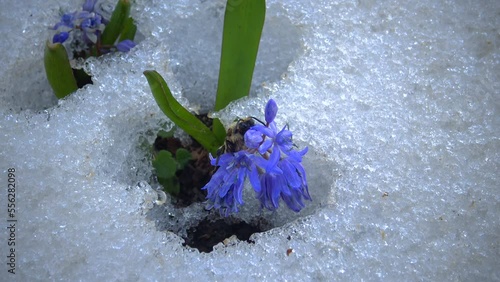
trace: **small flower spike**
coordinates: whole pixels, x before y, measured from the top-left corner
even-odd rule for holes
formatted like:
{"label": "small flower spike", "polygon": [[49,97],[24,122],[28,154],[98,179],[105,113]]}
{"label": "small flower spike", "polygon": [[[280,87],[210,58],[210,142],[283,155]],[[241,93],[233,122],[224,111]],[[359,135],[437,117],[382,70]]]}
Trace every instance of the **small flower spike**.
{"label": "small flower spike", "polygon": [[[256,166],[252,162],[245,151],[240,151],[235,153],[226,153],[220,156],[218,162],[219,168],[212,177],[209,183],[202,188],[203,190],[207,190],[208,209],[214,208],[219,210],[221,215],[228,216],[229,214],[238,212],[238,205],[244,204],[242,196],[243,190],[243,185],[246,177],[249,176],[251,182],[255,184],[259,185],[258,173]],[[215,166],[217,159],[211,157],[211,164]]]}
{"label": "small flower spike", "polygon": [[121,52],[127,52],[137,44],[130,40],[124,40],[116,44],[116,46],[104,46],[101,42],[101,38],[108,20],[104,19],[95,9],[97,0],[85,0],[81,10],[76,12],[63,14],[60,21],[51,28],[57,32],[52,39],[52,43],[63,43],[69,52],[70,56],[74,53],[85,58],[95,51],[99,54],[107,53],[114,48]]}
{"label": "small flower spike", "polygon": [[208,191],[208,209],[216,208],[225,216],[238,211],[237,206],[243,204],[242,195],[244,179],[248,176],[262,207],[272,211],[278,209],[281,198],[291,210],[298,212],[305,207],[304,199],[311,200],[308,189],[305,169],[302,165],[302,158],[308,151],[307,147],[301,151],[293,150],[292,133],[285,125],[279,132],[274,120],[278,110],[276,102],[271,99],[267,104],[265,110],[266,125],[256,124],[244,133],[245,149],[237,152],[229,152],[218,157],[218,162],[213,157],[211,163],[219,168],[210,181],[203,189]]}
{"label": "small flower spike", "polygon": [[258,196],[262,206],[270,210],[276,210],[279,206],[279,198],[281,197],[290,209],[298,213],[305,206],[301,198],[311,200],[308,189],[305,171],[301,164],[302,156],[307,152],[307,148],[300,152],[292,151],[290,156],[284,158],[277,162],[277,166],[280,170],[269,171],[262,175],[261,176],[261,191]]}

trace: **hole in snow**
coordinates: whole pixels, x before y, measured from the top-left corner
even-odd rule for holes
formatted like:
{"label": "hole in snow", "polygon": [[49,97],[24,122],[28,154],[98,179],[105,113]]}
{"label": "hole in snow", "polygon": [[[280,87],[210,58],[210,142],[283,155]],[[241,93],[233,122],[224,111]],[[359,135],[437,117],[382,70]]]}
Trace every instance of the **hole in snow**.
{"label": "hole in snow", "polygon": [[312,201],[304,201],[306,207],[298,213],[289,210],[284,202],[280,199],[280,208],[276,211],[272,212],[260,209],[260,204],[249,184],[245,186],[244,195],[245,204],[239,207],[240,212],[227,217],[222,217],[217,210],[206,211],[204,203],[195,203],[188,207],[179,208],[168,201],[163,205],[156,205],[148,211],[147,219],[155,221],[157,230],[172,232],[184,239],[184,246],[198,249],[201,252],[211,252],[214,246],[220,243],[227,246],[238,240],[252,242],[250,238],[252,234],[270,230],[315,213],[317,209],[334,203],[334,190],[331,186],[340,175],[335,169],[336,164],[328,160],[309,147],[309,151],[303,160],[303,165],[306,170],[310,193]]}

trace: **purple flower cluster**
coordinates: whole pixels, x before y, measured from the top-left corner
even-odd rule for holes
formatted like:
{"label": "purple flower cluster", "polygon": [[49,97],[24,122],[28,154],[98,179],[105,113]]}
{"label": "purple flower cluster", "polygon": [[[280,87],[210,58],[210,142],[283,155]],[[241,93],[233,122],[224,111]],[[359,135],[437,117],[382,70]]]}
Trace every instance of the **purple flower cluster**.
{"label": "purple flower cluster", "polygon": [[133,41],[127,39],[120,42],[113,46],[100,46],[100,38],[108,21],[99,14],[94,8],[97,0],[85,0],[81,11],[63,14],[60,21],[51,28],[57,32],[52,39],[52,43],[59,43],[64,44],[71,48],[67,50],[71,50],[77,54],[89,54],[93,46],[97,46],[97,52],[102,54],[110,51],[112,47],[121,52],[127,52],[136,45]]}
{"label": "purple flower cluster", "polygon": [[227,152],[216,158],[211,157],[211,164],[219,167],[209,182],[202,189],[207,190],[208,209],[214,208],[219,210],[221,214],[227,216],[232,213],[238,212],[238,206],[243,204],[242,196],[244,183],[247,175],[262,206],[270,210],[276,210],[279,206],[280,197],[289,208],[298,213],[304,206],[303,199],[311,200],[308,190],[305,170],[301,163],[303,157],[307,152],[307,147],[301,151],[293,150],[292,133],[285,125],[279,132],[274,121],[278,110],[277,104],[272,99],[266,104],[265,115],[266,124],[259,124],[252,127],[245,133],[244,138],[246,148],[237,152]]}

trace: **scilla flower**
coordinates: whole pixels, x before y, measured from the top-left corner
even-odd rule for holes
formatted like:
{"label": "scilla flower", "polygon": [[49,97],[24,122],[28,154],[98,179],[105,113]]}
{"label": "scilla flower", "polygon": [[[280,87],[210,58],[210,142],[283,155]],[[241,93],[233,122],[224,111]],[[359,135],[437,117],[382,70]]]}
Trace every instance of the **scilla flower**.
{"label": "scilla flower", "polygon": [[52,39],[52,43],[59,43],[64,44],[70,54],[70,58],[74,53],[80,57],[86,57],[90,55],[94,46],[96,46],[95,52],[97,52],[97,55],[106,53],[112,50],[117,50],[123,52],[128,52],[131,48],[135,47],[135,43],[130,40],[125,40],[118,43],[114,46],[104,46],[100,43],[100,39],[107,23],[107,20],[102,17],[103,16],[94,10],[97,0],[85,0],[81,11],[63,14],[60,21],[51,28],[57,32]]}
{"label": "scilla flower", "polygon": [[219,210],[221,214],[228,215],[232,213],[238,212],[238,205],[242,205],[243,203],[242,195],[244,182],[246,177],[249,176],[250,180],[253,185],[260,186],[259,178],[256,166],[249,157],[247,152],[243,151],[240,151],[235,153],[226,153],[220,156],[216,159],[211,157],[211,164],[214,165],[218,164],[219,168],[212,177],[210,181],[203,189],[208,191],[207,199],[209,199],[207,209],[215,208]]}
{"label": "scilla flower", "polygon": [[308,190],[306,173],[301,163],[303,157],[307,152],[307,148],[301,151],[293,150],[292,132],[284,127],[278,132],[274,119],[279,109],[272,98],[267,104],[265,110],[265,116],[266,124],[255,125],[245,132],[244,137],[246,148],[237,152],[223,154],[216,159],[212,158],[212,165],[220,166],[210,181],[203,189],[207,190],[208,208],[218,208],[226,217],[229,213],[238,211],[237,206],[243,204],[242,194],[244,179],[248,176],[262,207],[272,210],[277,210],[281,198],[292,211],[298,212],[305,206],[303,199],[311,200]]}
{"label": "scilla flower", "polygon": [[265,114],[266,125],[254,125],[245,135],[245,140],[257,140],[259,135],[261,140],[259,144],[255,141],[246,143],[249,148],[257,149],[259,154],[254,159],[262,173],[260,174],[261,190],[257,193],[262,206],[270,210],[278,209],[280,197],[286,203],[289,208],[297,212],[305,206],[302,199],[311,200],[308,189],[305,171],[301,163],[303,157],[307,152],[307,147],[303,150],[299,152],[293,150],[292,133],[284,127],[278,132],[274,119],[278,110],[276,103],[271,99],[266,106]]}
{"label": "scilla flower", "polygon": [[279,206],[279,199],[281,198],[291,210],[298,212],[305,206],[302,200],[303,199],[311,200],[308,189],[305,171],[302,165],[301,166],[302,156],[307,152],[307,148],[300,152],[290,151],[290,155],[281,159],[274,164],[272,163],[266,167],[266,172],[260,175],[261,189],[257,194],[262,206],[270,210],[276,210]]}

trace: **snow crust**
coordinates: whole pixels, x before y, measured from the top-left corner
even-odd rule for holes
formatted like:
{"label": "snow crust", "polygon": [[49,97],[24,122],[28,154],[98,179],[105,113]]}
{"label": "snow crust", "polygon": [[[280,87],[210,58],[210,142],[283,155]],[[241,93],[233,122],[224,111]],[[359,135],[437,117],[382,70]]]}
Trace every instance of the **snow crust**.
{"label": "snow crust", "polygon": [[[305,160],[312,201],[299,215],[282,208],[277,213],[261,212],[250,188],[245,195],[246,203],[239,217],[248,220],[261,215],[268,218],[274,229],[253,235],[254,245],[238,241],[227,246],[220,244],[209,254],[182,246],[183,239],[173,233],[162,231],[158,224],[184,229],[201,220],[205,213],[201,204],[178,210],[166,203],[163,215],[150,213],[158,197],[150,182],[152,169],[147,148],[154,140],[157,131],[173,126],[157,107],[142,72],[153,68],[160,72],[181,102],[195,111],[208,111],[214,105],[225,1],[184,0],[180,1],[137,0],[131,11],[145,39],[128,54],[116,54],[86,61],[84,67],[93,77],[93,84],[60,101],[55,100],[43,71],[43,47],[50,27],[58,20],[60,11],[69,11],[80,5],[82,1],[11,1],[0,10],[0,49],[1,145],[0,155],[1,183],[7,184],[7,168],[16,169],[17,243],[18,262],[15,277],[19,281],[53,280],[150,281],[262,281],[266,280],[393,281],[500,281],[498,263],[500,256],[500,168],[500,92],[500,5],[498,1],[331,1],[267,0],[266,21],[250,97],[235,102],[217,115],[227,122],[238,116],[262,116],[265,103],[271,96],[279,104],[278,125],[288,123],[297,146],[311,148]],[[6,188],[1,191],[1,222],[6,222]],[[8,252],[5,238],[0,246],[3,263]],[[5,227],[0,236],[8,237]]]}

